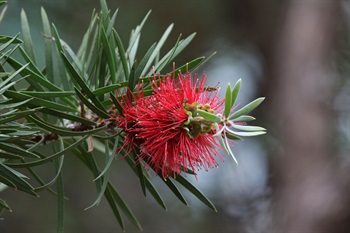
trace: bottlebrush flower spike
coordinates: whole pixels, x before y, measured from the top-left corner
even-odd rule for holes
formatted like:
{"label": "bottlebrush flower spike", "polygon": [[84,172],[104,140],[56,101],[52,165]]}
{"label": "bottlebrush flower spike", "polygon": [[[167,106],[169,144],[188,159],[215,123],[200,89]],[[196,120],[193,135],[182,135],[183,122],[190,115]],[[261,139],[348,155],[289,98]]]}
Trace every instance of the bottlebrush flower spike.
{"label": "bottlebrush flower spike", "polygon": [[232,154],[231,150],[226,148],[229,146],[227,138],[233,138],[225,136],[227,130],[233,131],[228,128],[228,120],[219,113],[223,111],[224,99],[219,98],[218,93],[218,88],[209,91],[204,85],[207,77],[203,75],[200,81],[196,76],[194,79],[188,71],[185,75],[181,74],[176,78],[170,75],[164,78],[154,78],[151,85],[154,94],[150,96],[144,96],[144,87],[139,86],[137,95],[132,98],[128,94],[121,103],[123,115],[112,119],[118,121],[118,127],[122,129],[125,133],[125,137],[123,148],[135,149],[135,145],[140,148],[139,159],[144,161],[158,173],[160,173],[164,179],[169,176],[175,176],[183,171],[204,169],[207,170],[218,165],[215,157],[222,157],[217,150],[221,148]]}

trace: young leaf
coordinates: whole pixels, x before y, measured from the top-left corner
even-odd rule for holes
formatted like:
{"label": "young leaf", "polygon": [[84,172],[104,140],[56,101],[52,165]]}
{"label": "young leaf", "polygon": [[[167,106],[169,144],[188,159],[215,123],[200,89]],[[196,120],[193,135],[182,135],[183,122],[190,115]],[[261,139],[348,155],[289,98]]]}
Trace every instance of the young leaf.
{"label": "young leaf", "polygon": [[231,110],[232,104],[232,96],[230,83],[228,83],[226,91],[225,104],[224,115],[226,119],[229,115]]}
{"label": "young leaf", "polygon": [[235,122],[246,122],[255,120],[257,118],[255,118],[251,116],[245,115],[243,115],[239,117],[234,119],[234,120],[231,121]]}
{"label": "young leaf", "polygon": [[226,129],[230,134],[244,137],[247,137],[257,136],[261,135],[266,134],[266,131],[260,131],[246,132],[242,132],[234,131],[228,128]]}
{"label": "young leaf", "polygon": [[262,97],[251,102],[245,106],[235,112],[230,116],[229,115],[229,120],[232,120],[250,112],[260,105],[264,100],[266,98]]}
{"label": "young leaf", "polygon": [[239,130],[246,131],[264,131],[267,129],[257,126],[252,126],[240,125],[232,124],[231,127]]}
{"label": "young leaf", "polygon": [[234,105],[237,98],[238,94],[240,90],[241,84],[242,82],[240,78],[236,83],[232,90],[231,97],[231,109],[233,105]]}
{"label": "young leaf", "polygon": [[205,119],[209,121],[214,122],[216,123],[221,122],[221,118],[218,116],[214,114],[198,109],[198,111],[197,109],[199,115],[203,117]]}

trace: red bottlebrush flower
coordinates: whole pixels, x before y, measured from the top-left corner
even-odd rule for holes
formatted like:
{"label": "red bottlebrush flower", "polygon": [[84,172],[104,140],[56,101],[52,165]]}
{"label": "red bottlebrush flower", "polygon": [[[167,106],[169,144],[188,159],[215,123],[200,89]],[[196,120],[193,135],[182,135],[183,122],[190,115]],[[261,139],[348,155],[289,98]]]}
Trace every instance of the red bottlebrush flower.
{"label": "red bottlebrush flower", "polygon": [[215,124],[204,119],[196,113],[198,108],[213,113],[222,108],[223,100],[219,99],[216,90],[210,92],[205,89],[204,85],[206,77],[202,77],[201,82],[197,79],[193,81],[190,73],[186,73],[185,75],[181,75],[176,79],[169,75],[165,79],[153,80],[151,87],[154,93],[153,95],[144,97],[144,89],[139,87],[138,96],[133,96],[133,99],[126,97],[122,103],[123,115],[118,118],[119,122],[119,127],[123,129],[126,134],[123,147],[133,148],[136,144],[140,149],[139,158],[143,160],[157,172],[161,172],[163,178],[175,175],[190,168],[193,170],[202,168],[206,170],[213,167],[218,166],[215,157],[217,154],[216,150],[218,146],[213,135],[215,128]]}

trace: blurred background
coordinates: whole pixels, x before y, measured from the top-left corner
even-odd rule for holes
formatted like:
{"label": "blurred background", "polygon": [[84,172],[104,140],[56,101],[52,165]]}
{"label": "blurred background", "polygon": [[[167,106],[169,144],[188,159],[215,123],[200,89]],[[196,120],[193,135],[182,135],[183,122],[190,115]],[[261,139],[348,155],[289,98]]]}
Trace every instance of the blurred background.
{"label": "blurred background", "polygon": [[[220,162],[219,168],[208,171],[199,171],[198,180],[189,178],[218,208],[217,214],[205,206],[189,193],[183,190],[191,207],[184,206],[155,176],[153,181],[163,196],[168,207],[168,211],[163,210],[151,197],[142,195],[138,179],[122,161],[115,162],[110,177],[141,223],[145,232],[257,232],[318,232],[350,232],[350,116],[350,1],[344,0],[229,0],[225,1],[203,0],[142,0],[106,1],[112,11],[119,9],[116,28],[124,42],[128,42],[130,30],[139,24],[148,11],[152,10],[141,37],[141,51],[145,52],[149,46],[158,40],[169,24],[176,23],[170,38],[171,43],[164,48],[164,52],[173,46],[180,33],[185,37],[197,31],[195,39],[185,51],[175,60],[180,65],[197,57],[218,53],[199,70],[208,74],[211,83],[220,82],[223,89],[229,81],[232,85],[241,77],[243,84],[238,102],[245,104],[260,96],[266,96],[266,101],[252,114],[258,119],[255,124],[267,128],[269,134],[240,142],[232,148],[239,162],[239,167],[229,158]],[[51,22],[55,23],[60,35],[73,49],[77,50],[94,8],[99,9],[99,0],[10,0],[5,18],[0,25],[0,34],[15,36],[20,30],[20,10],[24,9],[28,17],[37,56],[44,58],[40,6],[44,7]],[[72,156],[66,158],[63,172],[67,198],[65,232],[122,232],[107,203],[103,201],[100,206],[83,211],[95,201],[96,193],[92,174]],[[53,232],[56,228],[56,198],[45,191],[37,198],[8,189],[0,194],[12,208],[13,212],[6,212],[0,227],[0,232]],[[140,232],[126,220],[126,232]]]}

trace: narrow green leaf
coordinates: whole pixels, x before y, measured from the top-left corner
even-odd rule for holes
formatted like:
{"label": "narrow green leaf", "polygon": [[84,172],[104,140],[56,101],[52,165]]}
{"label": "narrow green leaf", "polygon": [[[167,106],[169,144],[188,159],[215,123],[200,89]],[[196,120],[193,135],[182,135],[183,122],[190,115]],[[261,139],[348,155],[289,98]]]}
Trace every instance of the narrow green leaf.
{"label": "narrow green leaf", "polygon": [[221,131],[218,125],[216,127],[216,132],[218,132],[214,135],[217,139],[218,140],[221,147],[228,155],[229,153],[229,151],[223,139],[221,134],[223,131],[222,129]]}
{"label": "narrow green leaf", "polygon": [[128,62],[127,62],[125,50],[121,40],[116,30],[112,29],[115,40],[117,44],[118,49],[118,53],[119,53],[123,68],[124,73],[126,80],[129,76],[129,69]]}
{"label": "narrow green leaf", "polygon": [[107,30],[106,31],[106,35],[109,36],[111,35],[112,31],[112,30],[114,27],[115,22],[117,14],[119,10],[120,9],[116,9],[109,21],[108,24]]}
{"label": "narrow green leaf", "polygon": [[32,98],[31,96],[21,93],[13,91],[7,90],[4,94],[6,97],[11,98],[14,100],[17,100],[21,101],[29,99],[31,99],[31,100],[27,102],[35,106],[41,106],[46,107],[50,109],[72,112],[77,112],[77,109],[72,108],[65,105],[59,104],[55,102],[46,100],[39,98],[35,98],[37,97]]}
{"label": "narrow green leaf", "polygon": [[184,65],[181,66],[175,70],[176,75],[179,75],[181,73],[183,74],[192,69],[202,62],[203,61],[205,57],[201,57],[197,58],[189,62]]}
{"label": "narrow green leaf", "polygon": [[160,73],[166,65],[168,65],[172,59],[174,54],[175,54],[175,53],[180,41],[181,35],[180,35],[177,40],[174,47],[173,47],[167,55],[162,58],[163,62],[161,63],[159,62],[155,67],[155,73]]}
{"label": "narrow green leaf", "polygon": [[92,92],[86,84],[69,61],[65,54],[61,52],[61,57],[71,77],[71,78],[75,80],[78,86],[76,87],[79,88],[79,86],[82,90],[96,106],[97,107],[100,109],[105,111],[105,110],[101,103]]}
{"label": "narrow green leaf", "polygon": [[34,158],[38,158],[40,157],[36,154],[27,150],[22,149],[12,144],[6,143],[4,143],[0,142],[0,149],[5,151],[8,152],[16,154],[25,157]]}
{"label": "narrow green leaf", "polygon": [[24,43],[24,48],[26,52],[33,62],[36,63],[33,46],[32,39],[30,34],[30,30],[26,14],[24,10],[22,8],[21,13],[21,20],[22,32]]}
{"label": "narrow green leaf", "polygon": [[63,97],[67,97],[75,95],[75,92],[71,91],[49,91],[45,92],[29,91],[19,91],[18,93],[24,94],[27,95],[34,97],[43,98]]}
{"label": "narrow green leaf", "polygon": [[12,137],[17,137],[30,136],[34,134],[40,132],[38,131],[16,131],[14,132],[6,134]]}
{"label": "narrow green leaf", "polygon": [[179,200],[187,206],[189,206],[186,200],[183,195],[182,195],[180,191],[170,179],[171,178],[165,179],[163,179],[162,176],[161,172],[158,174],[162,181],[166,182],[165,183],[169,188],[175,195]]}
{"label": "narrow green leaf", "polygon": [[[78,50],[77,55],[81,60],[84,65],[85,58],[87,53],[90,48],[88,46],[91,38],[92,32],[95,26],[97,18],[97,16],[95,12],[95,10],[94,9],[91,15],[91,18],[88,29],[84,35],[82,42]],[[88,64],[87,65],[88,67]]]}
{"label": "narrow green leaf", "polygon": [[0,84],[0,88],[1,88],[7,84],[14,78],[19,74],[21,73],[21,71],[25,69],[28,65],[29,64],[26,64],[22,66],[17,69],[16,70],[13,74],[9,75],[11,76],[9,77],[1,83]]}
{"label": "narrow green leaf", "polygon": [[[58,59],[57,63],[58,65],[58,71],[61,78],[61,82],[63,85],[64,90],[71,90],[73,89],[71,83],[72,81],[74,84],[74,80],[68,80],[66,69],[64,64],[63,63],[62,59]],[[63,47],[61,43],[61,39],[60,38],[57,30],[54,24],[52,24],[54,39],[58,53],[59,54],[62,52],[64,52]]]}
{"label": "narrow green leaf", "polygon": [[177,181],[182,185],[194,195],[202,202],[210,208],[216,212],[217,212],[217,210],[211,201],[199,190],[196,187],[183,177],[179,175],[177,175],[175,179]]}
{"label": "narrow green leaf", "polygon": [[[39,83],[51,91],[62,91],[62,89],[61,89],[47,80],[46,78],[39,75],[28,68],[26,66],[21,73],[22,76],[29,75],[30,75],[30,79],[28,79],[28,83],[29,81],[31,85],[35,87],[34,84]],[[12,58],[8,58],[8,62],[14,69],[19,70],[20,68],[24,66]],[[65,98],[61,99],[66,102],[69,105],[73,107],[75,106],[69,99]],[[62,79],[62,83],[66,81]],[[41,89],[43,88],[38,88]]]}
{"label": "narrow green leaf", "polygon": [[242,137],[246,137],[259,136],[267,133],[265,132],[267,131],[262,131],[246,132],[240,132],[229,130],[228,131],[228,132],[234,135],[240,136]]}
{"label": "narrow green leaf", "polygon": [[232,120],[246,114],[250,112],[260,105],[264,100],[266,98],[262,97],[251,102],[245,106],[235,112],[230,116],[229,115],[229,120]]}
{"label": "narrow green leaf", "polygon": [[147,63],[150,58],[150,57],[154,50],[156,45],[156,43],[154,43],[148,50],[142,59],[140,63],[137,67],[135,73],[135,77],[138,78],[141,76],[141,73],[145,67]]}
{"label": "narrow green leaf", "polygon": [[229,115],[231,110],[232,104],[231,88],[230,83],[228,83],[226,91],[225,102],[225,104],[224,115],[226,119]]}
{"label": "narrow green leaf", "polygon": [[30,101],[32,99],[27,99],[29,100],[20,101],[22,102],[8,103],[0,103],[0,109],[5,109],[12,108],[23,105],[24,104]]}
{"label": "narrow green leaf", "polygon": [[[64,207],[64,187],[62,173],[62,168],[64,157],[65,156],[60,156],[62,157],[58,160],[55,160],[55,164],[57,176],[57,233],[63,233],[64,231],[64,212],[65,214]],[[60,140],[61,148],[59,149],[64,150],[63,140],[62,139]]]}
{"label": "narrow green leaf", "polygon": [[57,163],[58,161],[59,165],[57,172],[56,170],[56,175],[49,182],[42,184],[42,186],[37,187],[33,190],[35,190],[35,192],[37,192],[48,189],[48,187],[49,187],[55,182],[59,180],[62,167],[63,167],[64,155],[61,155],[59,159],[55,160],[55,163]]}
{"label": "narrow green leaf", "polygon": [[[7,114],[6,117],[2,118],[0,118],[0,124],[2,124],[16,120],[26,116],[34,113],[43,109],[42,107],[41,107],[33,109],[27,110],[26,110],[18,112],[14,112],[10,114]],[[4,116],[6,114],[2,114],[0,117]]]}
{"label": "narrow green leaf", "polygon": [[246,122],[255,120],[257,118],[255,118],[251,116],[245,115],[243,115],[239,117],[234,119],[233,122]]}
{"label": "narrow green leaf", "polygon": [[0,158],[9,159],[22,159],[24,158],[16,154],[10,153],[8,153],[0,151]]}
{"label": "narrow green leaf", "polygon": [[142,191],[144,195],[145,196],[146,196],[146,192],[145,181],[144,172],[142,168],[141,162],[136,160],[138,160],[138,159],[137,155],[133,153],[130,154],[133,155],[134,159],[134,162],[136,170],[135,171],[139,178],[140,183]]}
{"label": "narrow green leaf", "polygon": [[242,125],[232,124],[231,127],[239,130],[246,131],[264,131],[267,129],[257,126],[250,126]]}
{"label": "narrow green leaf", "polygon": [[170,24],[163,34],[161,38],[157,44],[149,59],[142,72],[141,71],[141,76],[143,76],[148,72],[149,72],[150,67],[152,63],[156,57],[160,50],[163,46],[168,37],[171,32],[174,25],[175,24]]}
{"label": "narrow green leaf", "polygon": [[91,110],[98,115],[103,118],[108,118],[110,117],[106,112],[102,110],[97,107],[92,103],[79,91],[75,88],[74,89],[79,99]]}
{"label": "narrow green leaf", "polygon": [[[0,24],[2,20],[3,19],[5,14],[7,10],[7,6],[5,6],[0,13]],[[1,5],[6,4],[6,1],[1,1]],[[1,223],[1,218],[0,221]]]}
{"label": "narrow green leaf", "polygon": [[0,52],[1,52],[11,45],[12,44],[17,43],[15,42],[19,40],[16,38],[20,35],[18,34],[14,37],[12,37],[0,36],[0,43],[5,43],[1,45],[0,48]]}
{"label": "narrow green leaf", "polygon": [[242,81],[240,78],[236,83],[232,90],[231,99],[231,105],[232,103],[231,107],[231,109],[233,105],[234,105],[237,98],[238,94],[239,93]]}
{"label": "narrow green leaf", "polygon": [[12,168],[25,168],[38,166],[44,164],[45,164],[58,158],[65,154],[67,152],[77,147],[78,146],[87,139],[90,135],[86,135],[81,138],[68,146],[60,151],[54,154],[39,160],[23,163],[6,163],[6,165]]}
{"label": "narrow green leaf", "polygon": [[120,104],[113,93],[111,93],[109,94],[111,99],[113,103],[116,107],[117,111],[118,109],[119,114],[123,115],[123,111],[121,106]]}
{"label": "narrow green leaf", "polygon": [[[106,159],[106,163],[105,167],[102,171],[94,180],[94,181],[98,179],[99,179],[104,176],[106,172],[108,172],[111,165],[114,160],[115,162],[116,151],[118,150],[113,149],[113,151],[111,154],[110,151],[108,142],[107,140],[105,141],[104,150]],[[118,135],[116,139],[115,138],[114,148],[116,148],[118,147],[119,137]],[[104,179],[107,180],[109,179]]]}
{"label": "narrow green leaf", "polygon": [[[53,66],[52,49],[52,44],[51,39],[47,39],[47,37],[44,42],[45,46],[45,60],[46,76],[51,83],[54,83],[54,70]],[[43,30],[43,34],[46,36],[51,36],[51,32],[50,25],[46,12],[42,6],[41,8],[41,14]]]}
{"label": "narrow green leaf", "polygon": [[48,114],[55,117],[63,119],[67,119],[75,122],[79,122],[83,124],[92,125],[96,126],[96,122],[89,120],[85,118],[83,118],[79,116],[73,115],[63,112],[50,109],[45,108],[40,111],[43,113]]}
{"label": "narrow green leaf", "polygon": [[214,122],[216,123],[221,122],[221,118],[218,116],[214,114],[198,109],[197,111],[199,115],[203,117],[205,119],[209,121]]}
{"label": "narrow green leaf", "polygon": [[20,34],[19,33],[14,37],[4,35],[0,35],[0,43],[6,43],[11,40],[12,40],[11,44],[21,44],[24,42],[20,39],[16,37]]}
{"label": "narrow green leaf", "polygon": [[[146,187],[157,202],[160,206],[166,210],[167,210],[167,208],[164,201],[156,189],[148,178],[144,176],[145,185]],[[135,167],[134,159],[131,158],[131,156],[127,156],[126,155],[125,160],[128,164],[131,169],[138,175],[139,174]]]}
{"label": "narrow green leaf", "polygon": [[137,47],[138,38],[140,37],[140,34],[143,27],[151,12],[151,10],[150,9],[142,21],[132,32],[130,37],[128,49],[127,53],[130,54],[132,49],[134,49],[135,45]]}
{"label": "narrow green leaf", "polygon": [[213,57],[218,53],[216,51],[214,52],[207,57],[208,58],[203,59],[203,62],[202,60],[195,69],[191,70],[191,73],[198,73],[199,68],[203,66],[205,64]]}
{"label": "narrow green leaf", "polygon": [[[101,33],[102,43],[105,55],[106,55],[108,67],[109,67],[112,83],[116,83],[117,82],[116,75],[116,64],[115,49],[111,47],[108,41],[106,33],[103,27],[101,27]],[[101,83],[100,82],[100,86],[105,84],[103,83],[105,82]],[[120,53],[120,50],[119,51]]]}
{"label": "narrow green leaf", "polygon": [[125,227],[124,223],[121,216],[117,206],[116,201],[111,192],[109,189],[106,189],[105,196],[115,216],[119,224],[123,231],[124,231]]}
{"label": "narrow green leaf", "polygon": [[142,229],[141,225],[131,210],[127,205],[123,199],[121,197],[114,187],[109,183],[108,187],[107,187],[110,191],[113,197],[119,206],[126,216],[135,226],[139,228],[139,230],[143,230]]}
{"label": "narrow green leaf", "polygon": [[[26,62],[30,65],[29,66],[28,68],[30,69],[34,72],[42,77],[42,78],[46,80],[46,77],[45,76],[41,71],[36,65],[34,62],[28,55],[22,47],[19,47],[19,52],[20,52],[22,56],[25,61]],[[42,90],[41,86],[40,89],[37,90]]]}
{"label": "narrow green leaf", "polygon": [[[166,58],[168,58],[171,53],[173,53],[172,58],[169,62],[170,62],[176,58],[178,54],[180,54],[187,46],[193,39],[196,34],[197,33],[194,33],[192,34],[183,40],[180,41],[179,44],[176,49],[174,53],[172,52],[174,51],[170,50],[155,66],[156,67],[163,63]],[[152,73],[150,70],[146,75],[146,76],[150,76]]]}
{"label": "narrow green leaf", "polygon": [[106,21],[109,16],[109,12],[108,7],[105,0],[100,0],[101,12],[101,17],[103,21]]}
{"label": "narrow green leaf", "polygon": [[137,63],[135,62],[132,67],[131,70],[128,80],[128,86],[129,90],[134,90],[135,88],[136,83],[137,85],[137,77],[135,75],[135,68],[137,65]]}
{"label": "narrow green leaf", "polygon": [[3,208],[8,209],[6,210],[12,211],[10,207],[4,200],[0,198],[0,207]]}
{"label": "narrow green leaf", "polygon": [[228,139],[235,140],[242,140],[242,138],[234,135],[228,134],[226,134],[226,136]]}
{"label": "narrow green leaf", "polygon": [[35,122],[38,126],[50,132],[56,133],[62,136],[84,136],[88,134],[92,134],[105,129],[106,127],[95,128],[95,129],[84,131],[70,131],[65,128],[53,126],[53,125],[46,124],[44,121],[40,120],[40,118],[31,116],[28,118]]}
{"label": "narrow green leaf", "polygon": [[107,86],[99,88],[98,88],[91,92],[96,96],[102,95],[108,92],[115,91],[115,90],[120,88],[123,87],[119,84],[112,84]]}
{"label": "narrow green leaf", "polygon": [[13,82],[1,88],[0,89],[0,95],[1,95],[7,90],[11,87],[15,85],[16,83],[17,82]]}
{"label": "narrow green leaf", "polygon": [[17,189],[32,195],[37,196],[37,195],[34,191],[33,187],[26,181],[22,178],[27,178],[24,175],[16,171],[2,163],[0,163],[0,182],[1,182],[9,186]]}
{"label": "narrow green leaf", "polygon": [[224,142],[229,153],[228,154],[232,157],[236,164],[238,164],[238,162],[232,151],[227,138],[226,133],[225,131],[224,133]]}
{"label": "narrow green leaf", "polygon": [[[90,169],[94,175],[94,177],[98,176],[99,172],[96,162],[94,158],[90,152],[88,153],[86,148],[79,146],[79,150],[74,149],[72,152]],[[126,228],[125,227],[117,206],[116,201],[113,196],[110,189],[107,188],[104,194],[110,206],[122,229]],[[101,180],[96,180],[96,182],[95,182],[98,192],[101,190],[102,183]]]}

